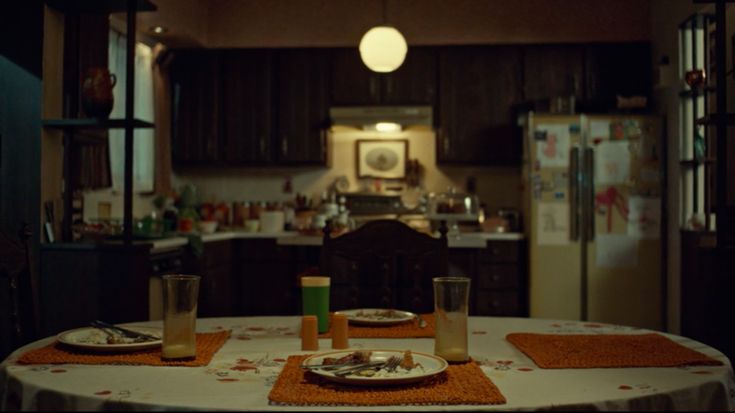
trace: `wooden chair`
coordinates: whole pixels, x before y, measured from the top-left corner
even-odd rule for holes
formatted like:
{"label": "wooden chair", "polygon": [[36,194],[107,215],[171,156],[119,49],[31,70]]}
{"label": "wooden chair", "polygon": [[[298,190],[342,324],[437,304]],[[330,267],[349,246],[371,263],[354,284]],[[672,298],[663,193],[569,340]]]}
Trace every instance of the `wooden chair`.
{"label": "wooden chair", "polygon": [[448,246],[446,225],[442,223],[439,238],[422,233],[397,220],[375,220],[367,223],[355,230],[340,236],[332,237],[330,224],[325,228],[320,260],[321,274],[331,277],[330,310],[340,310],[354,308],[392,308],[423,313],[433,311],[433,277],[446,275],[448,271]]}
{"label": "wooden chair", "polygon": [[28,242],[31,232],[27,225],[23,225],[19,233],[19,242],[0,231],[0,293],[2,297],[0,301],[0,360],[4,358],[12,351],[35,338],[35,320],[31,286],[30,260]]}

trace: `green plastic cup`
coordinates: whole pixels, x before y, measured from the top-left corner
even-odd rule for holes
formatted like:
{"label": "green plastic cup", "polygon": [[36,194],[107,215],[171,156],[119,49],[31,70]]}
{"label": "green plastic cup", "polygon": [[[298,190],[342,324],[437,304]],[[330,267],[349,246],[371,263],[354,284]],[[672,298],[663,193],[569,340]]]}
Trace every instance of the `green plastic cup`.
{"label": "green plastic cup", "polygon": [[329,310],[330,278],[318,276],[306,276],[301,278],[303,311],[303,315],[316,315],[318,322],[318,329],[319,333],[324,333],[328,332],[329,326]]}

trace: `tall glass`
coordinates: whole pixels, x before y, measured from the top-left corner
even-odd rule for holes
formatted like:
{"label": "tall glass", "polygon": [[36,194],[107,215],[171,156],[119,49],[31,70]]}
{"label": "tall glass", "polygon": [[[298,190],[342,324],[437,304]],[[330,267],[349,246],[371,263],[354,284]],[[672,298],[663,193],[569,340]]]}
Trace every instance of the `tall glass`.
{"label": "tall glass", "polygon": [[162,279],[164,312],[163,318],[162,359],[183,359],[196,357],[196,339],[195,334],[199,285],[201,277],[196,275],[180,275],[163,275]]}
{"label": "tall glass", "polygon": [[303,315],[313,315],[317,316],[318,322],[318,329],[319,333],[324,333],[329,331],[329,306],[330,284],[330,278],[321,276],[305,276],[301,278],[303,311]]}
{"label": "tall glass", "polygon": [[467,327],[469,294],[471,278],[462,277],[437,277],[433,279],[436,327],[435,342],[435,354],[450,362],[462,362],[469,360],[468,349],[468,332]]}

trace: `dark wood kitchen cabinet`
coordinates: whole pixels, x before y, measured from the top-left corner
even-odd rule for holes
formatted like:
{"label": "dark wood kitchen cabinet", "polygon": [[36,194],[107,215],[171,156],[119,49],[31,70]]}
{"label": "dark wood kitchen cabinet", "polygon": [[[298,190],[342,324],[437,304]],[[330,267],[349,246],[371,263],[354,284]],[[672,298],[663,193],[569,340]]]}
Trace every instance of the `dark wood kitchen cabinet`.
{"label": "dark wood kitchen cabinet", "polygon": [[517,126],[512,108],[522,98],[521,49],[514,46],[460,46],[442,48],[439,57],[439,126],[437,132],[437,163],[443,164],[510,165],[517,165],[520,161],[522,139],[520,130]]}
{"label": "dark wood kitchen cabinet", "polygon": [[570,44],[551,45],[531,45],[523,47],[523,90],[524,100],[532,102],[548,101],[550,98],[574,96],[577,102],[584,99],[585,66],[584,61],[585,50],[582,45]]}
{"label": "dark wood kitchen cabinet", "polygon": [[273,113],[273,51],[264,49],[240,49],[238,50],[226,50],[209,57],[220,62],[221,78],[221,109],[219,115],[222,126],[222,139],[223,147],[222,160],[227,164],[264,165],[275,161],[273,143],[274,130]]}
{"label": "dark wood kitchen cabinet", "polygon": [[238,240],[236,249],[240,263],[239,272],[241,315],[292,315],[300,313],[300,287],[298,283],[298,271],[296,267],[295,247],[277,245],[275,238],[265,238],[261,239],[246,239]]}
{"label": "dark wood kitchen cabinet", "polygon": [[220,99],[220,68],[218,56],[211,52],[192,50],[180,50],[175,52],[170,71],[172,102],[172,129],[171,134],[172,160],[175,165],[191,165],[208,164],[220,161],[222,156],[222,141],[219,118],[221,110]]}
{"label": "dark wood kitchen cabinet", "polygon": [[579,110],[589,112],[604,112],[616,107],[616,94],[624,97],[637,96],[650,96],[652,80],[651,46],[646,42],[634,42],[632,43],[618,43],[585,45],[585,93],[584,100]]}
{"label": "dark wood kitchen cabinet", "polygon": [[329,116],[331,77],[331,55],[327,49],[286,49],[278,51],[276,61],[277,110],[276,115],[277,131],[275,138],[276,158],[280,164],[310,164],[325,165],[327,160],[326,144],[326,131],[329,126]]}
{"label": "dark wood kitchen cabinet", "polygon": [[374,72],[367,68],[362,61],[357,48],[341,48],[333,50],[332,70],[333,76],[332,100],[335,105],[355,106],[362,105],[434,105],[436,101],[437,89],[437,52],[435,47],[409,47],[404,63],[396,70],[390,73],[380,73]]}
{"label": "dark wood kitchen cabinet", "polygon": [[201,276],[199,296],[198,313],[199,317],[207,317],[230,316],[237,314],[239,307],[237,293],[236,261],[233,257],[233,250],[236,244],[231,240],[203,242],[201,254],[195,255],[191,247],[187,248],[187,252],[184,256],[184,271]]}
{"label": "dark wood kitchen cabinet", "polygon": [[526,257],[526,247],[525,240],[508,240],[498,241],[492,240],[487,242],[487,247],[482,249],[470,248],[449,248],[450,276],[466,276],[472,278],[470,297],[470,314],[481,316],[510,316],[519,317],[528,316],[528,294],[527,275],[525,263]]}

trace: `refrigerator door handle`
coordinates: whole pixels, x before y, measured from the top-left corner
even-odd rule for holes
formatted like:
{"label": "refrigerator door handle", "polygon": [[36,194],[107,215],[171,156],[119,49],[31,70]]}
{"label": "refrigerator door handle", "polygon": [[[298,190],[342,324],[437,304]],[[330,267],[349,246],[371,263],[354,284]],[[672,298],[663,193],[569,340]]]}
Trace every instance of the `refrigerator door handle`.
{"label": "refrigerator door handle", "polygon": [[575,241],[579,240],[579,218],[578,214],[579,196],[579,147],[572,147],[570,151],[570,159],[568,175],[569,183],[569,191],[570,213],[569,221],[570,225],[570,240]]}
{"label": "refrigerator door handle", "polygon": [[594,240],[596,230],[595,227],[595,201],[594,178],[594,150],[591,148],[585,148],[585,175],[587,179],[586,191],[587,195],[585,203],[586,215],[585,230],[586,228],[586,241],[589,242]]}

